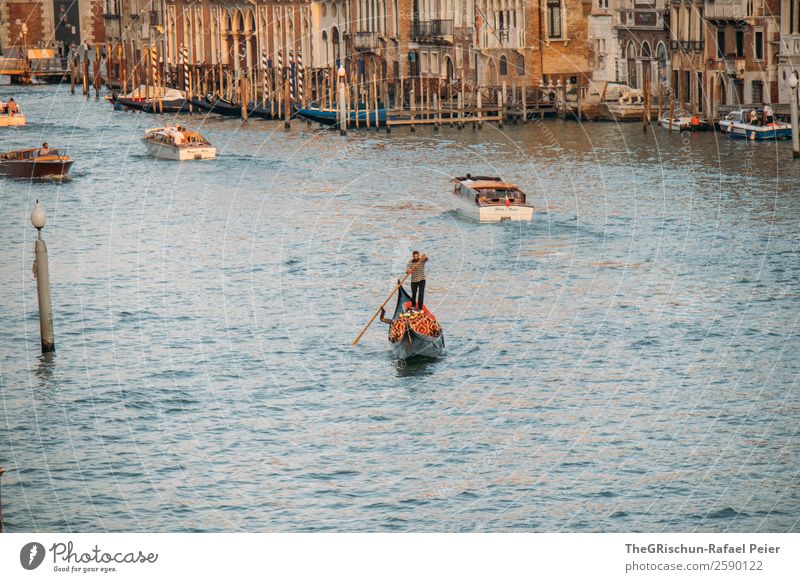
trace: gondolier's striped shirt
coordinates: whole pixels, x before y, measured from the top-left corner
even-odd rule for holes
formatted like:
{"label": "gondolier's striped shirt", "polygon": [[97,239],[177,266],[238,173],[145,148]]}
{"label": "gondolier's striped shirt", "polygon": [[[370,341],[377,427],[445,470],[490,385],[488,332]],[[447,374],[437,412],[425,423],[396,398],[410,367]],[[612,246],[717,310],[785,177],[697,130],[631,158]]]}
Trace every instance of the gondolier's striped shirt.
{"label": "gondolier's striped shirt", "polygon": [[425,270],[425,261],[421,259],[415,263],[413,260],[408,262],[407,271],[411,269],[411,282],[418,282],[422,281],[426,279]]}

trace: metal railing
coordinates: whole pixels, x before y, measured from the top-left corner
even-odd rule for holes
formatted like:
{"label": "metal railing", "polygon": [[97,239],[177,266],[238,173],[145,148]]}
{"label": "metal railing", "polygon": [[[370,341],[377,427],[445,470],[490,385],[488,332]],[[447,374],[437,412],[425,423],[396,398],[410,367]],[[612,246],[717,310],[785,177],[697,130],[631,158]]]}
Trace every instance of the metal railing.
{"label": "metal railing", "polygon": [[428,21],[414,21],[412,28],[412,39],[417,40],[452,40],[454,28],[454,20],[430,20]]}
{"label": "metal railing", "polygon": [[515,49],[525,47],[525,30],[520,28],[498,29],[489,30],[488,26],[484,26],[480,32],[478,39],[478,48],[508,48]]}
{"label": "metal railing", "polygon": [[666,9],[652,8],[619,8],[620,18],[620,23],[627,28],[662,28],[664,24],[663,16],[666,12]]}
{"label": "metal railing", "polygon": [[704,46],[704,41],[686,41],[670,40],[670,49],[672,52],[697,53],[703,52]]}

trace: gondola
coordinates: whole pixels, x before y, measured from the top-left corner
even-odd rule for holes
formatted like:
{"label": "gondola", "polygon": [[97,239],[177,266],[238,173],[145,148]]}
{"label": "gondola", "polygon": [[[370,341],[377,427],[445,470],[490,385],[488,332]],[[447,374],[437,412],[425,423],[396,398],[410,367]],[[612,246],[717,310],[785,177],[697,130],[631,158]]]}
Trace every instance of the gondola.
{"label": "gondola", "polygon": [[155,101],[151,99],[149,100],[140,100],[121,97],[117,97],[112,101],[116,106],[120,106],[124,109],[139,111],[150,114],[165,113],[187,113],[190,111],[188,101],[184,99],[162,100]]}
{"label": "gondola", "polygon": [[[395,357],[401,360],[406,360],[417,357],[438,358],[443,354],[445,347],[444,333],[441,329],[438,336],[425,335],[417,332],[407,325],[401,338],[394,342],[390,341]],[[411,297],[402,285],[398,291],[398,299],[392,321],[396,322],[401,316],[409,311],[411,304]],[[423,305],[423,310],[427,309]],[[434,316],[427,312],[432,317]]]}
{"label": "gondola", "polygon": [[[338,114],[336,110],[332,109],[325,109],[316,107],[298,108],[297,115],[309,121],[323,125],[334,127],[338,125]],[[359,127],[367,128],[367,116],[369,116],[369,122],[371,126],[375,126],[376,120],[376,112],[373,108],[367,112],[365,104],[361,104],[359,111],[357,113],[353,110],[348,111],[348,123],[349,127],[355,127],[357,118]],[[377,127],[385,127],[388,117],[386,109],[380,107],[377,111]]]}
{"label": "gondola", "polygon": [[[191,100],[192,105],[196,108],[202,111],[229,117],[241,118],[241,105],[231,101],[217,97],[209,96],[200,97],[194,96]],[[248,116],[265,119],[277,119],[279,115],[279,111],[277,103],[272,106],[271,102],[267,102],[266,104],[250,102],[247,108]],[[272,113],[274,108],[275,114]]]}
{"label": "gondola", "polygon": [[[189,103],[182,92],[169,88],[165,89],[142,86],[125,95],[119,95],[115,93],[105,98],[113,105],[115,110],[133,110],[148,113],[184,113],[189,112]],[[152,96],[158,92],[160,98],[156,101]]]}

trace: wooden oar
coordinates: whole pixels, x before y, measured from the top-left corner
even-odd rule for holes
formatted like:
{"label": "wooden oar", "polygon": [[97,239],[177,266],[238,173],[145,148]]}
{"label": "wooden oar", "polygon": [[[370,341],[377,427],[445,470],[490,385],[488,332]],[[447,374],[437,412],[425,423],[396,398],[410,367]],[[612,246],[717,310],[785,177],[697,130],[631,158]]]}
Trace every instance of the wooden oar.
{"label": "wooden oar", "polygon": [[407,273],[394,289],[391,293],[375,313],[353,342],[352,345],[356,345],[368,328],[378,315],[385,306],[393,296],[400,288],[405,280],[409,277],[410,273]]}

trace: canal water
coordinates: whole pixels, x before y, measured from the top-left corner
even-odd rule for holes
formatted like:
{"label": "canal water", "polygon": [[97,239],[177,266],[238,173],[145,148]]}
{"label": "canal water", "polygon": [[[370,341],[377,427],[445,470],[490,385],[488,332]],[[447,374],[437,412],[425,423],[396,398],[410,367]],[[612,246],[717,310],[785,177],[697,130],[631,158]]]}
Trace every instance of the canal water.
{"label": "canal water", "polygon": [[[30,121],[26,128],[2,131],[3,150],[40,144],[67,148],[76,161],[67,183],[0,180],[0,455],[3,513],[8,531],[776,531],[800,530],[798,317],[800,313],[800,162],[792,162],[790,144],[735,142],[713,133],[679,136],[636,124],[545,122],[499,128],[350,133],[348,137],[295,121],[289,133],[277,122],[180,117],[219,147],[218,161],[177,163],[148,159],[139,137],[162,118],[113,111],[106,102],[69,95],[65,87],[32,87],[15,91]],[[426,302],[445,327],[448,351],[442,360],[402,365],[392,359],[384,323],[375,323],[355,348],[350,343],[388,293],[415,248],[430,255]],[[477,225],[455,214],[449,179],[467,172],[498,175],[520,185],[537,208],[532,224]],[[37,197],[46,209],[57,352],[51,359],[40,356],[30,211]]]}

